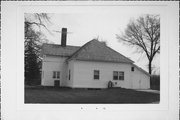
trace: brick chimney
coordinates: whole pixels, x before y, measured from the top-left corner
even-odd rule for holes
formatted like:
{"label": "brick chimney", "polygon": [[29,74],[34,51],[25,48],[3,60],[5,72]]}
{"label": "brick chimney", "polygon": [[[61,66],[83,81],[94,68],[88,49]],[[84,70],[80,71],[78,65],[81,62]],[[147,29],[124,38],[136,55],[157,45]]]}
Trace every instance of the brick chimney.
{"label": "brick chimney", "polygon": [[61,45],[62,47],[66,47],[66,43],[67,33],[67,28],[62,28],[61,39]]}

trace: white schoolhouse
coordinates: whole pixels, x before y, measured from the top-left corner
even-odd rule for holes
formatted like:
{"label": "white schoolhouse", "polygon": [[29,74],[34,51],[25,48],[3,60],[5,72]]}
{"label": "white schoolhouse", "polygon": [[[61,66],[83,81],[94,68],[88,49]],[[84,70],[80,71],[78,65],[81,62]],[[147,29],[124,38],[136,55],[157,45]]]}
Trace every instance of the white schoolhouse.
{"label": "white schoolhouse", "polygon": [[61,45],[53,44],[43,44],[42,51],[42,55],[41,53],[43,59],[42,64],[42,76],[41,85],[46,86],[55,86],[77,88],[107,88],[110,80],[113,84],[113,87],[119,87],[131,89],[150,89],[150,74],[134,64],[134,62],[128,58],[117,52],[103,43],[95,39],[90,41],[84,45],[80,47],[76,46],[72,46],[66,45],[66,39],[67,29],[63,27],[61,38]]}

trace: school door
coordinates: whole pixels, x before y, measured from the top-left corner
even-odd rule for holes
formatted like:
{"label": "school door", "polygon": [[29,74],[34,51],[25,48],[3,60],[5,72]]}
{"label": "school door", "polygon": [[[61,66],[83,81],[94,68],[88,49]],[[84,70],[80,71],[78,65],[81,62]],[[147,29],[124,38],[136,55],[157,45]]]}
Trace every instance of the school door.
{"label": "school door", "polygon": [[60,85],[60,80],[54,80],[54,85],[55,87],[59,87]]}

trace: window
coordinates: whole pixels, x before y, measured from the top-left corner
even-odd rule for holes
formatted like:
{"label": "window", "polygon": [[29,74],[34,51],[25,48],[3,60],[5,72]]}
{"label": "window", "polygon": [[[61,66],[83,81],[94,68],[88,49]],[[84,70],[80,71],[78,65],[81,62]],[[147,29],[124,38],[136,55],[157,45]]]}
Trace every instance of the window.
{"label": "window", "polygon": [[69,69],[69,81],[71,77],[71,73]]}
{"label": "window", "polygon": [[118,80],[118,73],[119,72],[115,71],[113,73],[113,80]]}
{"label": "window", "polygon": [[120,71],[113,71],[113,80],[124,80],[124,72]]}
{"label": "window", "polygon": [[58,71],[53,71],[53,78],[58,78],[59,80],[60,76],[60,72]]}
{"label": "window", "polygon": [[124,80],[124,72],[119,72],[119,80]]}
{"label": "window", "polygon": [[99,70],[94,70],[94,79],[99,79],[99,72],[100,74]]}
{"label": "window", "polygon": [[53,78],[56,78],[56,71],[53,71]]}
{"label": "window", "polygon": [[60,72],[57,72],[57,78],[60,78]]}
{"label": "window", "polygon": [[134,67],[131,67],[131,71],[134,71]]}

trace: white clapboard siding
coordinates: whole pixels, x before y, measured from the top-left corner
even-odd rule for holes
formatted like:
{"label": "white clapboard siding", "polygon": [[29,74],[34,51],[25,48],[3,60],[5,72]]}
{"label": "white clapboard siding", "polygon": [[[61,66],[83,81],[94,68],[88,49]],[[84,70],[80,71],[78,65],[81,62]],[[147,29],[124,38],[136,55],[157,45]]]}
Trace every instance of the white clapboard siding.
{"label": "white clapboard siding", "polygon": [[[131,70],[132,65],[130,64],[122,63],[118,63],[100,62],[82,61],[75,61],[74,64],[74,75],[73,86],[71,87],[78,88],[107,88],[108,81],[112,80],[114,84],[116,82],[115,88],[116,87],[128,88],[133,89],[148,89],[150,84],[149,81],[149,76],[137,69],[133,72]],[[119,80],[113,80],[113,71],[123,71],[124,73],[124,79],[123,81]],[[93,75],[94,70],[99,70],[100,72],[100,79],[98,80],[94,80]],[[141,84],[143,85],[138,85],[139,83],[138,79],[139,80],[141,80]]]}
{"label": "white clapboard siding", "polygon": [[[66,83],[65,79],[66,81],[66,76],[67,72],[66,74],[67,64],[65,63],[65,59],[67,58],[63,57],[51,56],[45,55],[47,56],[43,56],[42,74],[42,78],[41,85],[46,86],[54,86],[54,80],[60,80],[60,84],[61,86],[65,86],[66,85],[65,81]],[[53,71],[60,71],[60,79],[53,78]]]}

